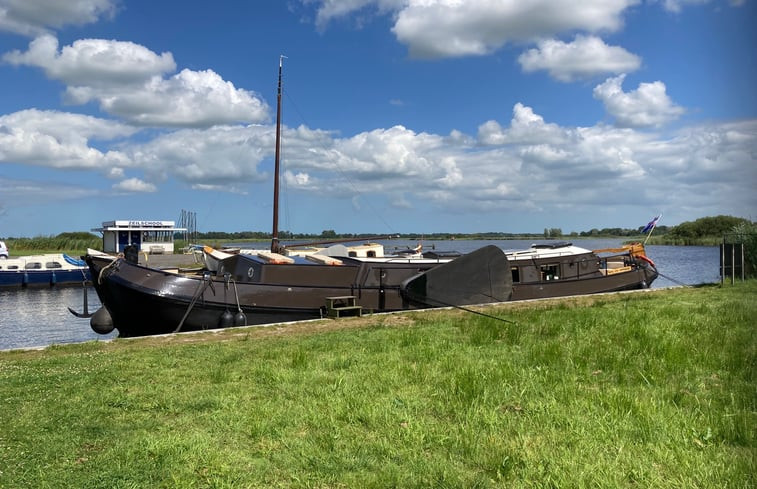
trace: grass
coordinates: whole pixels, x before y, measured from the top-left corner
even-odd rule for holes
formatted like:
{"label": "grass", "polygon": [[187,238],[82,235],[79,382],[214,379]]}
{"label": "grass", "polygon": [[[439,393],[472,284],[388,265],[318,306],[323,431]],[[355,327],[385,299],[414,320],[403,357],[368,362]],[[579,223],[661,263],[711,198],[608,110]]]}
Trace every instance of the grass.
{"label": "grass", "polygon": [[752,488],[757,484],[755,461],[757,343],[755,333],[757,281],[735,286],[692,288],[506,305],[485,311],[510,319],[514,324],[456,311],[422,312],[196,334],[50,347],[42,351],[0,352],[0,487],[171,488],[512,487],[516,488],[623,487]]}
{"label": "grass", "polygon": [[62,233],[56,236],[40,236],[33,238],[9,238],[5,240],[12,256],[18,256],[51,253],[66,253],[73,256],[77,256],[85,254],[87,248],[100,249],[102,246],[102,239],[97,236],[90,233],[82,232],[75,232],[73,233]]}

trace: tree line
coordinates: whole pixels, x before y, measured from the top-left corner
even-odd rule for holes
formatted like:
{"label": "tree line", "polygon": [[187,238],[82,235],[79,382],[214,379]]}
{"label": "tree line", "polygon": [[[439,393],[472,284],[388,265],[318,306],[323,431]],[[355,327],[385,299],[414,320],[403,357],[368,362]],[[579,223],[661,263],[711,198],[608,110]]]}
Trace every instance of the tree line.
{"label": "tree line", "polygon": [[[365,239],[374,237],[389,238],[414,239],[421,237],[425,239],[493,239],[544,238],[549,239],[574,237],[589,238],[612,237],[630,238],[643,236],[644,225],[636,228],[624,228],[616,227],[564,233],[561,228],[545,228],[543,233],[508,233],[495,231],[475,233],[398,233],[390,235],[338,233],[332,229],[323,230],[320,234],[296,233],[281,230],[279,239]],[[747,219],[724,215],[705,217],[673,226],[659,225],[654,229],[654,235],[658,237],[664,236],[673,240],[682,241],[678,244],[691,244],[687,242],[705,238],[715,238],[722,239],[724,235],[732,233],[738,228],[743,232],[756,226],[757,224]],[[217,240],[268,240],[271,236],[269,232],[255,231],[231,232],[214,231],[197,233],[200,239]]]}
{"label": "tree line", "polygon": [[[548,239],[571,238],[598,238],[609,237],[632,238],[644,236],[642,232],[644,225],[636,228],[596,228],[586,231],[565,233],[559,228],[545,228],[543,233],[509,233],[493,231],[476,233],[400,233],[388,234],[364,233],[338,233],[332,229],[323,230],[320,234],[282,231],[278,234],[280,240],[366,239],[418,239],[435,240],[458,239],[533,239],[544,238]],[[723,215],[709,217],[705,217],[672,226],[660,225],[655,228],[654,236],[672,244],[699,244],[698,241],[707,238],[715,238],[720,241],[727,235],[742,235],[757,234],[757,223],[747,219]],[[67,232],[54,236],[42,236],[34,238],[6,238],[7,242],[14,244],[16,249],[54,249],[60,247],[95,247],[101,240],[100,236],[87,232]],[[241,231],[235,232],[217,231],[197,232],[197,242],[224,241],[266,241],[272,239],[269,231]],[[177,233],[175,237],[180,240],[184,235]]]}

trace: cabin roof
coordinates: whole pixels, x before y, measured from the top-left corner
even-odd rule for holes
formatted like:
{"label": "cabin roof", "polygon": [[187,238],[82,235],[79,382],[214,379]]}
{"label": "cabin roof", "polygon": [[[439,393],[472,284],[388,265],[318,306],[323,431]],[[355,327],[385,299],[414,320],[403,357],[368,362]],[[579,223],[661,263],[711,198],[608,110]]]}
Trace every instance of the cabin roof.
{"label": "cabin roof", "polygon": [[546,258],[553,258],[591,253],[591,250],[572,245],[566,245],[566,246],[551,248],[532,247],[524,250],[519,250],[505,251],[508,259],[515,260]]}

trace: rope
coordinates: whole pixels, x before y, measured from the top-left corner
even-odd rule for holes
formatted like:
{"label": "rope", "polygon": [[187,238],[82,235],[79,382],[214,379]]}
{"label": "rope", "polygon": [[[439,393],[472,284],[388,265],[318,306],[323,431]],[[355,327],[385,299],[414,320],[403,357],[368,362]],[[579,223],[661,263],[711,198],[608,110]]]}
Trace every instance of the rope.
{"label": "rope", "polygon": [[237,304],[238,312],[243,312],[240,305],[239,301],[237,288],[236,283],[232,278],[231,281],[234,287],[236,303]]}
{"label": "rope", "polygon": [[185,321],[197,300],[204,292],[211,283],[211,279],[209,274],[205,274],[202,281],[198,285],[197,290],[180,322],[174,331],[174,333],[179,333]]}
{"label": "rope", "polygon": [[412,297],[412,294],[408,294],[412,300],[419,303],[430,307],[434,307],[443,306],[450,307],[464,311],[470,313],[482,316],[488,318],[511,324],[517,325],[517,323],[513,321],[503,318],[483,313],[466,307],[444,302],[436,299],[429,299],[438,304],[436,305],[427,302],[428,298],[425,300],[421,300]]}
{"label": "rope", "polygon": [[691,287],[691,286],[682,282],[676,280],[666,275],[661,273],[658,270],[658,275],[671,281],[680,286],[687,287]]}
{"label": "rope", "polygon": [[119,253],[110,263],[101,269],[98,275],[98,284],[102,284],[103,276],[104,272],[115,265],[116,262],[124,257],[123,253]]}

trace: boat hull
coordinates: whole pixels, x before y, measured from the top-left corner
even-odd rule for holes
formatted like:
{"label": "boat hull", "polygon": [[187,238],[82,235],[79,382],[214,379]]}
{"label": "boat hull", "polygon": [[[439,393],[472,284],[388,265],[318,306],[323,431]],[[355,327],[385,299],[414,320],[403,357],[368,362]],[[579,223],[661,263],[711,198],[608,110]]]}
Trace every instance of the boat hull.
{"label": "boat hull", "polygon": [[585,277],[574,279],[563,279],[558,281],[527,284],[513,284],[512,300],[525,300],[578,295],[583,295],[614,292],[628,290],[635,290],[649,288],[657,276],[656,270],[649,268],[640,268],[608,276]]}
{"label": "boat hull", "polygon": [[645,256],[643,245],[633,244],[609,250],[587,250],[565,242],[557,242],[543,245],[535,245],[528,249],[510,253],[511,268],[514,274],[512,300],[525,300],[613,292],[649,288],[659,274],[652,261]]}
{"label": "boat hull", "polygon": [[21,287],[38,288],[73,285],[80,285],[90,281],[90,274],[89,269],[84,262],[73,258],[65,254],[46,254],[40,255],[24,256],[0,260],[0,288],[17,288]]}
{"label": "boat hull", "polygon": [[93,284],[108,315],[106,325],[91,323],[99,334],[115,327],[122,337],[149,335],[320,318],[326,316],[331,299],[349,297],[350,303],[364,311],[379,312],[557,297],[648,288],[658,275],[654,266],[629,254],[601,257],[587,250],[563,248],[547,252],[537,250],[528,252],[530,258],[523,259],[523,254],[512,260],[499,248],[488,246],[461,257],[442,261],[409,259],[389,261],[343,258],[341,265],[303,264],[306,260],[295,263],[269,264],[247,255],[235,255],[220,262],[217,271],[191,275],[141,266],[123,259],[97,255],[86,255],[85,260],[94,279]]}
{"label": "boat hull", "polygon": [[[510,290],[493,284],[506,283],[508,273],[504,252],[494,247],[485,247],[482,251],[471,253],[463,262],[477,268],[492,269],[475,283],[461,282],[451,263],[445,261],[409,259],[379,262],[345,258],[343,265],[295,264],[266,265],[254,258],[238,255],[221,264],[217,273],[189,275],[145,267],[122,259],[88,255],[85,259],[94,278],[93,284],[112,323],[122,337],[167,333],[320,318],[326,315],[329,298],[347,297],[364,311],[382,312],[421,308],[441,305],[432,297],[410,298],[403,283],[415,280],[426,271],[451,265],[450,273],[441,275],[434,282],[441,289],[455,289],[458,293],[450,293],[444,298],[445,305],[468,305],[472,303],[506,301]],[[240,311],[245,315],[244,320],[234,320]],[[98,333],[106,330],[93,323],[93,327]]]}
{"label": "boat hull", "polygon": [[87,270],[59,271],[38,271],[31,270],[27,271],[0,271],[0,287],[16,288],[17,287],[27,287],[40,288],[58,286],[80,285],[84,282],[89,282],[89,273]]}

